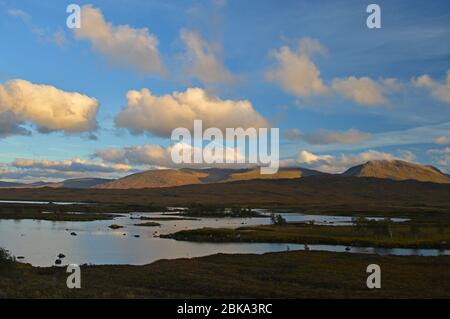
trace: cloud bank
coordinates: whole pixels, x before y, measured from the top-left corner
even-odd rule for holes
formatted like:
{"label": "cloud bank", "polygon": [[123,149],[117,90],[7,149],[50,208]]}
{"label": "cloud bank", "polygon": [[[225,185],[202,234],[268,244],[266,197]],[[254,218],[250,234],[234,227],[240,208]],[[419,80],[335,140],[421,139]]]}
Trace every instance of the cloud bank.
{"label": "cloud bank", "polygon": [[267,122],[253,107],[250,101],[246,100],[223,100],[209,94],[204,90],[199,88],[190,88],[183,92],[175,92],[169,95],[158,96],[154,96],[149,89],[143,89],[139,91],[129,91],[127,94],[127,104],[123,110],[115,117],[115,122],[118,127],[127,129],[134,134],[138,134],[146,132],[160,136],[167,137],[171,135],[173,129],[180,127],[186,128],[192,131],[193,129],[194,120],[203,120],[203,128],[212,127],[216,127],[223,130],[227,128],[241,127],[245,129],[251,127],[257,128],[270,127]]}
{"label": "cloud bank", "polygon": [[46,132],[61,131],[67,133],[91,132],[97,128],[96,116],[99,106],[98,100],[76,92],[66,92],[49,85],[41,85],[18,79],[19,80],[12,80],[0,85],[0,127],[0,136],[4,136],[16,134],[27,134],[29,133],[22,125],[27,122],[35,124],[40,132]]}
{"label": "cloud bank", "polygon": [[[112,148],[97,150],[93,156],[95,158],[99,158],[105,162],[116,163],[122,163],[125,165],[133,165],[162,168],[169,168],[192,167],[198,168],[215,167],[226,167],[239,168],[247,165],[235,164],[226,164],[226,159],[245,159],[245,155],[238,148],[234,148],[219,146],[216,147],[215,152],[211,149],[200,150],[203,154],[204,163],[200,164],[177,164],[172,161],[172,151],[177,153],[186,152],[193,154],[196,149],[190,145],[183,143],[177,143],[164,148],[160,145],[154,144],[138,145],[121,148]],[[220,163],[206,164],[205,163],[212,163],[214,159],[218,159],[221,153],[220,159],[224,164]]]}
{"label": "cloud bank", "polygon": [[294,165],[298,165],[302,167],[308,168],[330,173],[341,173],[353,166],[358,165],[373,160],[392,160],[398,158],[392,154],[373,150],[370,150],[354,154],[341,154],[336,156],[330,155],[320,155],[314,154],[305,150],[301,150],[298,154],[296,159],[288,160],[283,161],[284,166]]}
{"label": "cloud bank", "polygon": [[297,129],[293,129],[285,132],[285,138],[289,140],[303,140],[313,145],[343,144],[358,144],[371,138],[371,134],[367,133],[354,129],[350,129],[346,131],[334,131],[321,130],[314,133],[305,134]]}

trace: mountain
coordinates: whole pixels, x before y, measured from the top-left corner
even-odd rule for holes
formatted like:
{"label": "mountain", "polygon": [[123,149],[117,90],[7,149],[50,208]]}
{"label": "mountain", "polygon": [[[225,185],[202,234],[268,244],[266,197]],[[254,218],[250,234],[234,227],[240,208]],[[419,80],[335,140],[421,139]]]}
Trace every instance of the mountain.
{"label": "mountain", "polygon": [[[261,175],[259,167],[242,169],[224,169],[220,168],[200,169],[174,169],[152,170],[138,173],[115,180],[96,178],[71,179],[60,182],[49,183],[39,182],[28,184],[0,182],[0,188],[59,188],[82,189],[94,188],[101,189],[131,189],[160,188],[189,185],[210,184],[255,180],[266,180],[297,179],[311,176],[330,175],[318,171],[301,168],[282,168],[275,174]],[[450,177],[432,166],[419,165],[399,160],[374,160],[351,168],[340,175],[334,175],[337,179],[345,176],[360,177],[370,177],[383,179],[404,180],[414,180],[423,182],[444,183],[450,183]]]}
{"label": "mountain", "polygon": [[94,187],[103,184],[108,183],[114,181],[110,179],[94,178],[81,178],[79,179],[73,179],[65,180],[61,182],[43,182],[41,181],[28,184],[21,183],[17,183],[5,182],[0,181],[0,188],[43,188],[47,187],[52,188],[64,188],[81,189],[85,189]]}
{"label": "mountain", "polygon": [[197,184],[201,183],[201,178],[206,177],[208,174],[185,169],[179,170],[163,169],[165,170],[152,170],[130,175],[102,185],[97,186],[94,188],[107,189],[129,189],[150,188],[154,188],[185,185],[192,184]]}
{"label": "mountain", "polygon": [[170,188],[125,189],[67,189],[63,188],[11,189],[0,188],[0,199],[5,200],[21,200],[77,202],[116,203],[122,205],[148,205],[156,207],[184,207],[194,204],[211,205],[227,207],[239,206],[244,207],[259,207],[296,208],[303,212],[325,213],[328,211],[346,214],[350,211],[366,212],[369,216],[375,212],[381,213],[394,211],[401,214],[408,212],[434,214],[439,212],[446,213],[450,212],[450,184],[425,183],[412,180],[400,181],[384,179],[335,175],[323,175],[289,179],[263,179],[239,181],[226,183],[202,184],[181,186]]}
{"label": "mountain", "polygon": [[352,167],[342,174],[345,176],[370,177],[399,180],[413,180],[425,182],[444,183],[450,183],[450,177],[434,167],[430,166],[415,164],[400,160],[373,160],[360,165]]}
{"label": "mountain", "polygon": [[22,186],[25,184],[18,183],[8,182],[0,181],[0,188],[13,188]]}
{"label": "mountain", "polygon": [[97,178],[82,178],[78,179],[71,179],[65,180],[61,182],[51,183],[36,185],[33,187],[44,187],[61,188],[84,189],[95,187],[104,184],[114,181],[114,180],[109,179]]}
{"label": "mountain", "polygon": [[259,168],[243,169],[222,169],[214,168],[212,169],[183,169],[177,170],[173,169],[157,170],[153,170],[135,174],[104,184],[94,187],[102,189],[128,189],[151,188],[155,188],[179,186],[197,184],[207,184],[259,179],[291,179],[306,176],[322,175],[325,174],[316,171],[299,168],[280,168],[277,174],[262,175]]}

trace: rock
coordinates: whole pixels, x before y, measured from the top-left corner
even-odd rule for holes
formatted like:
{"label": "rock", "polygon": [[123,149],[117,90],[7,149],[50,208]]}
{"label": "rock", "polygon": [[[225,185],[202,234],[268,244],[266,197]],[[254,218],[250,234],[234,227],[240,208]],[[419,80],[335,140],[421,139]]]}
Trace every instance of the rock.
{"label": "rock", "polygon": [[140,238],[140,235],[134,235],[135,238]]}
{"label": "rock", "polygon": [[58,258],[55,262],[55,265],[61,265],[62,263],[63,262],[59,259]]}
{"label": "rock", "polygon": [[125,236],[128,234],[124,233],[121,235]]}
{"label": "rock", "polygon": [[19,259],[24,259],[26,257],[22,256],[19,256],[15,258]]}
{"label": "rock", "polygon": [[110,229],[119,229],[124,228],[124,226],[115,224],[108,226]]}
{"label": "rock", "polygon": [[72,236],[76,236],[78,235],[74,232],[71,232],[70,235]]}
{"label": "rock", "polygon": [[60,255],[59,253],[57,257],[60,259],[62,259],[66,257],[64,254],[60,253]]}
{"label": "rock", "polygon": [[350,247],[346,247],[345,250],[346,251],[350,251],[352,249]]}

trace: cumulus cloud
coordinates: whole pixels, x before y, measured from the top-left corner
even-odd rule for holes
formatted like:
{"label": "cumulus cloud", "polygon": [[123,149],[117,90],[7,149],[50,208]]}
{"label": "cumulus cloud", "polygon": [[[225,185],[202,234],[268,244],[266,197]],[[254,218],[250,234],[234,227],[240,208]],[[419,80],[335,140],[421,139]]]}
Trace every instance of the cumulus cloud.
{"label": "cumulus cloud", "polygon": [[271,54],[277,63],[275,67],[266,73],[266,78],[270,81],[278,83],[285,91],[299,97],[307,97],[315,95],[324,95],[328,93],[328,89],[321,78],[319,69],[311,60],[311,55],[318,53],[325,53],[325,48],[317,40],[309,38],[304,38],[299,41],[297,50],[293,50],[285,45]]}
{"label": "cumulus cloud", "polygon": [[355,129],[350,129],[346,131],[333,131],[321,130],[317,132],[313,133],[305,134],[296,128],[285,133],[285,137],[289,140],[303,140],[313,145],[341,144],[357,144],[364,141],[368,140],[372,135]]}
{"label": "cumulus cloud", "polygon": [[333,80],[332,85],[333,90],[340,94],[345,98],[353,101],[359,104],[367,106],[388,105],[389,103],[388,99],[385,97],[385,93],[401,90],[402,86],[396,79],[385,79],[378,81],[376,81],[368,77],[363,77],[359,78],[352,76],[345,78],[337,78]]}
{"label": "cumulus cloud", "polygon": [[246,100],[223,100],[209,94],[204,90],[199,88],[190,88],[183,92],[175,92],[170,95],[156,96],[152,95],[151,91],[147,89],[143,89],[140,91],[129,91],[127,94],[127,106],[116,116],[115,121],[117,126],[126,129],[135,134],[146,132],[150,132],[160,136],[170,136],[173,129],[181,127],[193,130],[194,120],[203,120],[203,128],[214,127],[222,129],[238,127],[247,128],[252,127],[256,128],[269,127],[267,122],[253,107],[250,101]]}
{"label": "cumulus cloud", "polygon": [[446,80],[442,83],[432,79],[429,75],[423,75],[417,78],[411,79],[414,85],[419,88],[424,88],[430,90],[431,96],[435,99],[443,102],[450,103],[450,70],[447,71],[447,76]]}
{"label": "cumulus cloud", "polygon": [[294,50],[286,46],[280,48],[271,54],[277,63],[275,67],[269,70],[266,74],[266,78],[270,81],[276,82],[287,92],[301,98],[314,96],[327,95],[332,92],[336,93],[347,99],[364,106],[389,105],[389,101],[386,97],[386,95],[393,92],[397,92],[403,89],[403,84],[398,80],[393,78],[374,80],[368,77],[362,77],[358,78],[354,76],[335,78],[328,87],[322,79],[320,70],[312,60],[313,56],[317,54],[323,55],[327,54],[327,49],[316,39],[308,38],[304,38],[299,41],[298,48]]}
{"label": "cumulus cloud", "polygon": [[301,150],[295,160],[289,160],[282,163],[285,165],[292,165],[296,164],[306,168],[308,168],[330,173],[341,173],[353,166],[358,165],[373,160],[392,160],[398,158],[390,153],[388,153],[371,150],[355,154],[341,154],[337,156],[329,155],[320,155],[314,154],[305,150]]}
{"label": "cumulus cloud", "polygon": [[186,57],[187,73],[188,71],[189,76],[194,77],[207,84],[212,83],[233,83],[236,79],[235,77],[230,71],[226,69],[218,55],[219,47],[210,43],[209,43],[202,38],[201,35],[195,32],[187,30],[181,30],[181,38],[185,45],[187,50]]}
{"label": "cumulus cloud", "polygon": [[152,144],[150,145],[140,145],[121,148],[110,148],[98,150],[95,152],[94,156],[108,162],[119,163],[128,163],[134,165],[146,165],[167,167],[170,166],[170,154],[169,150],[159,145]]}
{"label": "cumulus cloud", "polygon": [[26,80],[17,80],[12,80],[0,85],[0,123],[2,123],[0,130],[0,135],[27,134],[27,130],[20,125],[26,122],[30,122],[37,126],[38,130],[42,132],[62,131],[66,133],[74,133],[94,131],[97,127],[96,115],[100,104],[95,99],[76,92],[66,92],[49,85],[40,85],[31,83]]}
{"label": "cumulus cloud", "polygon": [[132,67],[136,70],[145,74],[151,74],[156,73],[164,76],[166,72],[158,50],[158,40],[156,36],[149,32],[148,28],[142,28],[138,29],[127,25],[115,25],[106,21],[100,9],[95,8],[90,5],[86,5],[82,7],[81,18],[81,28],[74,30],[76,38],[81,39],[85,39],[91,42],[93,49],[108,58],[110,62],[119,65]]}

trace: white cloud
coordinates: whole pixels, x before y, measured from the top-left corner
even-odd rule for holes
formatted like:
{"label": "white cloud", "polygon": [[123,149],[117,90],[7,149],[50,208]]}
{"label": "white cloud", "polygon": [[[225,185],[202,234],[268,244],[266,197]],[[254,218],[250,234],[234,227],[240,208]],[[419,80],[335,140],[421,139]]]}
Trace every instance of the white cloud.
{"label": "white cloud", "polygon": [[69,160],[61,160],[33,159],[27,159],[19,158],[11,163],[0,163],[0,175],[3,181],[11,181],[23,183],[30,183],[38,181],[43,181],[47,182],[75,178],[90,178],[94,177],[103,178],[117,178],[132,173],[136,172],[130,165],[119,163],[106,163],[98,161],[86,160],[77,158]]}
{"label": "white cloud", "polygon": [[121,148],[112,148],[97,150],[94,156],[108,162],[119,163],[128,163],[132,165],[144,165],[168,167],[170,166],[170,152],[161,146],[152,144],[153,145],[144,145],[132,146]]}
{"label": "white cloud", "polygon": [[267,122],[253,107],[250,101],[246,100],[222,100],[217,97],[209,95],[205,90],[198,88],[190,88],[183,92],[175,92],[170,95],[158,96],[154,96],[147,88],[140,91],[129,91],[127,94],[127,104],[124,110],[118,114],[115,120],[117,127],[126,128],[136,134],[145,132],[149,132],[161,136],[170,136],[173,129],[180,127],[186,128],[192,131],[194,120],[203,120],[203,128],[214,127],[222,129],[238,127],[247,128],[252,127],[256,128],[269,127]]}
{"label": "white cloud", "polygon": [[363,77],[359,78],[352,76],[344,78],[335,78],[331,84],[331,89],[322,80],[320,71],[311,59],[315,54],[319,54],[323,55],[327,53],[326,49],[318,40],[310,38],[304,38],[299,41],[297,50],[284,46],[272,53],[272,56],[277,60],[277,65],[266,73],[266,78],[270,81],[276,82],[287,92],[299,97],[306,97],[326,95],[333,91],[350,100],[362,105],[374,106],[377,105],[388,105],[389,102],[385,95],[391,92],[395,92],[399,91],[403,88],[403,84],[396,79],[391,78],[387,79],[374,80],[368,77]]}
{"label": "white cloud", "polygon": [[450,144],[450,137],[448,136],[438,136],[440,137],[436,137],[434,141],[436,144],[440,144],[444,145],[446,144]]}
{"label": "white cloud", "polygon": [[310,38],[305,38],[299,41],[298,49],[295,52],[286,46],[281,47],[280,49],[272,53],[277,63],[275,67],[267,72],[266,77],[269,81],[273,81],[277,83],[286,91],[299,97],[307,97],[315,95],[324,95],[328,93],[328,89],[321,79],[320,72],[316,65],[310,59],[314,53],[324,53],[325,49],[318,41]]}
{"label": "white cloud", "polygon": [[70,160],[55,161],[47,160],[26,159],[22,158],[17,158],[12,164],[14,167],[24,169],[33,169],[57,171],[68,172],[97,172],[102,173],[125,172],[131,171],[132,167],[128,165],[119,163],[117,164],[106,164],[102,162],[95,162],[81,159],[77,158]]}
{"label": "white cloud", "polygon": [[431,155],[434,161],[439,165],[446,166],[450,166],[450,147],[444,147],[446,148],[438,149],[431,149],[427,151],[427,154]]}
{"label": "white cloud", "polygon": [[[317,155],[304,150],[298,153],[295,163],[300,165],[300,166],[325,172],[332,173],[341,173],[353,166],[358,165],[373,160],[392,160],[398,157],[388,153],[371,150],[351,155],[343,154],[337,156],[327,155]],[[291,160],[285,163],[289,165],[294,164]]]}
{"label": "white cloud", "polygon": [[241,152],[239,148],[235,148],[217,146],[215,154],[211,149],[201,150],[184,143],[178,143],[165,147],[159,145],[153,144],[131,146],[122,148],[112,148],[97,150],[93,156],[107,162],[116,163],[123,163],[126,165],[142,165],[150,167],[167,168],[194,167],[198,168],[211,167],[232,167],[237,168],[243,166],[240,164],[223,164],[217,163],[211,164],[177,164],[172,161],[172,152],[180,153],[185,152],[192,154],[197,150],[202,152],[205,163],[210,163],[219,158],[220,154],[224,155],[219,159],[225,163],[227,159],[244,159],[245,155]]}
{"label": "white cloud", "polygon": [[6,126],[2,125],[0,135],[7,135],[20,133],[25,134],[25,130],[21,125],[26,122],[30,122],[36,125],[41,132],[62,131],[66,133],[74,133],[94,131],[97,127],[96,115],[100,104],[95,99],[76,92],[66,92],[49,85],[40,85],[31,83],[27,81],[18,79],[19,80],[12,80],[0,85],[0,122],[9,122]]}
{"label": "white cloud", "polygon": [[390,79],[378,81],[378,82],[368,77],[357,78],[353,76],[346,78],[337,78],[333,80],[332,85],[333,90],[340,94],[345,98],[353,101],[361,105],[371,106],[382,105],[387,105],[390,103],[384,95],[384,93],[390,90],[397,90],[402,86],[394,79]]}
{"label": "white cloud", "polygon": [[417,78],[411,79],[414,85],[419,88],[425,88],[431,90],[431,96],[435,99],[443,102],[450,103],[450,69],[447,72],[447,77],[445,83],[440,83],[432,79],[429,75],[423,75]]}
{"label": "white cloud", "polygon": [[329,161],[333,159],[334,158],[330,155],[316,155],[312,153],[305,150],[301,150],[303,151],[300,151],[297,157],[296,161],[301,164],[310,164],[315,163],[321,161]]}
{"label": "white cloud", "polygon": [[220,51],[217,45],[210,44],[203,39],[199,33],[187,30],[181,30],[181,38],[186,47],[187,51],[185,64],[187,65],[187,71],[189,76],[194,77],[207,84],[212,83],[231,83],[236,80],[235,76],[228,70],[225,67],[218,56],[218,51]]}
{"label": "white cloud", "polygon": [[76,38],[89,40],[94,50],[106,56],[112,63],[124,66],[129,66],[140,72],[147,74],[157,73],[161,75],[166,74],[158,49],[158,40],[156,36],[150,33],[147,28],[142,28],[138,29],[127,25],[120,25],[116,26],[109,22],[105,21],[104,17],[100,9],[95,8],[90,5],[86,5],[82,7],[81,18],[81,28],[75,30]]}

